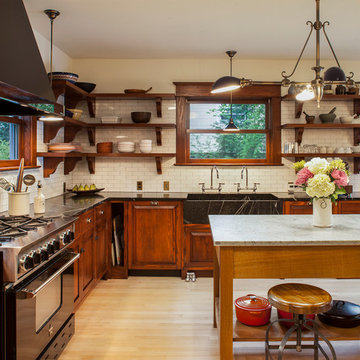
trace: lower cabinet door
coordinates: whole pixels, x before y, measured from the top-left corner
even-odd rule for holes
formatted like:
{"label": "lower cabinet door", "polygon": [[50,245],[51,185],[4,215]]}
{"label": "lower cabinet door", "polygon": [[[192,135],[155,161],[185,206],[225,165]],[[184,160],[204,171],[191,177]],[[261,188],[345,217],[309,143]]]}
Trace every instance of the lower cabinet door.
{"label": "lower cabinet door", "polygon": [[181,249],[182,227],[182,203],[170,201],[138,201],[130,204],[129,209],[129,235],[130,239],[129,244],[129,269],[180,269],[181,265]]}
{"label": "lower cabinet door", "polygon": [[81,287],[81,291],[84,292],[88,291],[89,287],[95,280],[94,276],[95,272],[94,263],[94,255],[93,238],[93,234],[94,236],[93,230],[85,232],[81,237],[80,244],[80,269]]}
{"label": "lower cabinet door", "polygon": [[283,213],[291,215],[292,213],[293,215],[300,214],[312,214],[312,204],[307,201],[285,201],[283,205]]}
{"label": "lower cabinet door", "polygon": [[204,224],[192,224],[190,225],[184,225],[185,238],[184,245],[184,270],[213,270],[213,252],[214,250],[212,237],[210,227],[210,225]]}
{"label": "lower cabinet door", "polygon": [[95,255],[95,263],[96,275],[96,279],[101,279],[106,271],[107,265],[106,237],[106,223],[96,224],[95,237],[94,235],[95,249],[96,251],[94,255]]}
{"label": "lower cabinet door", "polygon": [[337,206],[338,206],[340,215],[341,214],[360,214],[360,201],[354,200],[346,200],[342,201],[339,201]]}

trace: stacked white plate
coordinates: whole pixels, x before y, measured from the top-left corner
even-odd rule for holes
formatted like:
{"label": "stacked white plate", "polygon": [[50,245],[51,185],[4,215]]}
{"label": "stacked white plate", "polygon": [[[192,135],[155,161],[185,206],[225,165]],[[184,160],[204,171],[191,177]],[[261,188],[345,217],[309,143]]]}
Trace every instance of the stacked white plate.
{"label": "stacked white plate", "polygon": [[135,142],[128,141],[124,141],[122,142],[118,142],[117,145],[118,151],[122,153],[131,153],[135,152]]}
{"label": "stacked white plate", "polygon": [[140,152],[143,153],[151,153],[152,149],[152,140],[146,139],[142,139],[139,144]]}

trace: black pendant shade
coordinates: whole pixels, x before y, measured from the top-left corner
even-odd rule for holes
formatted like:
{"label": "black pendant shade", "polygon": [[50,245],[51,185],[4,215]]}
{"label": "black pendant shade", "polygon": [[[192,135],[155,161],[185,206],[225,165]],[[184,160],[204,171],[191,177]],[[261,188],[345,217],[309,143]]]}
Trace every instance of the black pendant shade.
{"label": "black pendant shade", "polygon": [[233,90],[240,88],[240,79],[232,76],[224,76],[215,81],[215,82],[212,87],[211,93],[218,93],[225,92]]}
{"label": "black pendant shade", "polygon": [[324,76],[324,81],[346,81],[346,76],[343,70],[339,67],[331,67],[325,71]]}
{"label": "black pendant shade", "polygon": [[224,129],[224,131],[231,131],[238,130],[238,129],[234,123],[232,117],[231,117],[229,121],[229,123]]}

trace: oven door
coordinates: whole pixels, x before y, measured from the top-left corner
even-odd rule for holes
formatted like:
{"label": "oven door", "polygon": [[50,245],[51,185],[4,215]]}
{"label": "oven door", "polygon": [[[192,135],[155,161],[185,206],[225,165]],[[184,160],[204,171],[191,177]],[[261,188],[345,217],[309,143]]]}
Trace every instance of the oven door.
{"label": "oven door", "polygon": [[73,264],[80,255],[72,253],[66,253],[48,267],[35,278],[25,284],[16,287],[16,358],[23,360],[35,360],[42,351],[70,316],[73,311],[73,299],[74,283]]}

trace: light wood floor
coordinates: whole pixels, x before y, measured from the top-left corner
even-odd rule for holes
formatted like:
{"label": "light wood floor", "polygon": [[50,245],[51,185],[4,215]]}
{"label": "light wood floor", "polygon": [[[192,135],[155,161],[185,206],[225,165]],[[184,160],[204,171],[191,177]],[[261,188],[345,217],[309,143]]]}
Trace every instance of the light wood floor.
{"label": "light wood floor", "polygon": [[[212,328],[212,279],[200,278],[194,283],[186,283],[178,278],[148,277],[131,277],[127,280],[113,280],[101,281],[77,311],[76,316],[76,333],[61,356],[60,360],[74,360],[78,359],[89,360],[111,359],[128,360],[219,360],[217,330]],[[306,283],[321,286],[332,294],[334,299],[343,299],[360,303],[360,280],[321,280],[306,280]],[[280,280],[234,280],[234,292],[236,297],[251,293],[264,296],[270,287],[282,281]],[[262,343],[240,343],[235,345],[236,360],[255,360],[264,359],[264,348]],[[360,341],[352,342],[334,342],[339,360],[360,360]],[[284,359],[313,359],[309,353],[295,354],[291,351]]]}

